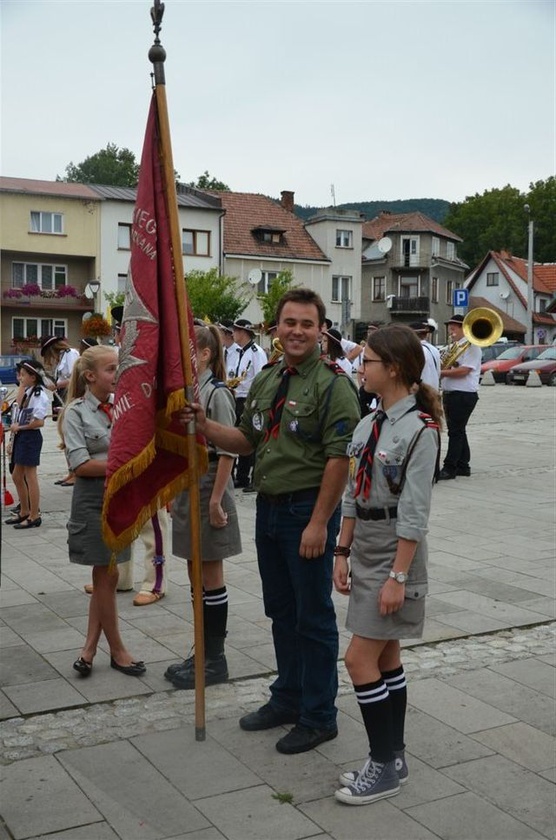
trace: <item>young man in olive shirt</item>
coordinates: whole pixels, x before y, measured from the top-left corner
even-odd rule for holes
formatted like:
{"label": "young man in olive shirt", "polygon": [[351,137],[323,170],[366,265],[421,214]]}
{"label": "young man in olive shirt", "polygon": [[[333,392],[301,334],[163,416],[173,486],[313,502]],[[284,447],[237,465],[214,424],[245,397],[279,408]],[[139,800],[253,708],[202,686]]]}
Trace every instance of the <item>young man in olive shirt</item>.
{"label": "young man in olive shirt", "polygon": [[[347,479],[348,463],[346,448],[360,416],[357,392],[351,379],[321,359],[318,343],[325,318],[325,307],[319,296],[309,289],[296,288],[286,293],[279,302],[277,312],[277,335],[284,349],[284,359],[260,372],[253,382],[239,428],[226,428],[206,419],[197,404],[183,413],[186,423],[196,414],[198,430],[219,446],[246,455],[256,450],[254,484],[257,490],[256,543],[266,614],[271,618],[278,674],[270,689],[270,702],[240,719],[241,728],[252,732],[290,723],[297,725],[275,745],[280,752],[290,754],[307,751],[337,736],[336,715],[338,632],[331,594],[333,553],[340,522],[339,505]],[[287,368],[287,393],[278,407],[276,398]]]}

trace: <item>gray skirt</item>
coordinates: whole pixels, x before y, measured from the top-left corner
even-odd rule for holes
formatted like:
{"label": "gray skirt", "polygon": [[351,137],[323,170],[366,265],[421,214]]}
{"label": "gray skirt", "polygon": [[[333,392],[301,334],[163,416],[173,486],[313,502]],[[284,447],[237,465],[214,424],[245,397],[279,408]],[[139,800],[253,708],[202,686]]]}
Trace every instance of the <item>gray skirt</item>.
{"label": "gray skirt", "polygon": [[[222,501],[222,507],[229,517],[225,528],[214,528],[209,521],[209,505],[218,466],[218,461],[210,461],[207,473],[200,477],[201,556],[203,561],[217,561],[240,554],[242,550],[240,531],[233,490],[233,482],[230,476]],[[186,490],[177,497],[172,508],[172,532],[173,554],[180,558],[191,559],[189,519],[189,494]]]}
{"label": "gray skirt", "polygon": [[350,557],[351,573],[351,587],[346,622],[346,628],[356,635],[366,638],[384,640],[414,638],[422,638],[425,615],[425,599],[428,589],[426,564],[427,556],[427,546],[425,538],[418,545],[405,588],[405,602],[398,612],[385,616],[380,615],[378,603],[379,592],[386,581],[393,565],[397,547],[396,520],[384,521],[364,521],[357,518]]}
{"label": "gray skirt", "polygon": [[[81,478],[76,475],[75,484],[73,490],[70,518],[67,524],[68,536],[69,558],[71,563],[89,566],[108,566],[113,552],[105,544],[102,535],[102,509],[105,477],[93,478]],[[131,558],[131,546],[116,555],[116,563],[123,563]]]}

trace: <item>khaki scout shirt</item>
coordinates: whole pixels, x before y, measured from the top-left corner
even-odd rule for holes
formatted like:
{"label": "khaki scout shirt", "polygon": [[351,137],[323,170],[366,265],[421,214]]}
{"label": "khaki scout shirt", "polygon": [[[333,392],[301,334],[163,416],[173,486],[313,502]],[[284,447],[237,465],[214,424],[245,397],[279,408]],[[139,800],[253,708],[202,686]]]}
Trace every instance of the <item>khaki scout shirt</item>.
{"label": "khaki scout shirt", "polygon": [[281,379],[284,363],[267,368],[256,377],[251,387],[239,427],[256,451],[254,485],[258,491],[272,495],[287,493],[320,486],[326,463],[329,458],[346,457],[347,446],[360,417],[358,398],[353,382],[344,374],[337,374],[320,359],[320,352],[317,346],[311,356],[296,367],[298,374],[291,377],[282,416],[279,436],[264,442],[269,420],[269,412]]}
{"label": "khaki scout shirt", "polygon": [[74,471],[81,465],[91,459],[100,460],[107,460],[111,434],[111,426],[105,413],[99,409],[100,402],[91,392],[86,391],[84,397],[76,399],[69,404],[64,412],[63,425],[63,433],[66,458],[70,469]]}

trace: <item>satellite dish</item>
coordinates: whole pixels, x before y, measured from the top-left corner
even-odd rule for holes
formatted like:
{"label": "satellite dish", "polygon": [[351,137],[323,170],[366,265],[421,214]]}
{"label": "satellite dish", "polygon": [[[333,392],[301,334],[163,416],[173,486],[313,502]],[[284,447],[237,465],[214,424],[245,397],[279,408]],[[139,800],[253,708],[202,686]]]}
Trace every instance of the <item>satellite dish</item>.
{"label": "satellite dish", "polygon": [[257,285],[262,279],[262,271],[257,268],[253,268],[249,273],[247,278],[249,283],[253,286]]}
{"label": "satellite dish", "polygon": [[384,237],[379,240],[377,246],[379,251],[384,254],[388,253],[392,247],[392,240],[388,237]]}
{"label": "satellite dish", "polygon": [[508,291],[504,291],[506,292],[500,292],[500,298],[504,300],[507,300],[510,296],[510,292]]}

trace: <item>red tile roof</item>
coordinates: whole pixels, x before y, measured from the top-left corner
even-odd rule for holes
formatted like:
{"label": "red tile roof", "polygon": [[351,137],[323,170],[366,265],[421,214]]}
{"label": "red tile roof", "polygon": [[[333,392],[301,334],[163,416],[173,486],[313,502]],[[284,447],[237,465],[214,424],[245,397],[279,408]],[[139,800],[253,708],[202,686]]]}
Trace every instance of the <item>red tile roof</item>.
{"label": "red tile roof", "polygon": [[100,200],[99,195],[87,185],[76,183],[68,183],[61,181],[49,181],[4,177],[0,177],[0,191],[26,194],[33,195],[46,195],[60,197]]}
{"label": "red tile roof", "polygon": [[[535,291],[542,293],[548,293],[552,294],[556,292],[556,263],[537,263],[533,262],[533,279]],[[504,262],[511,268],[526,282],[528,278],[528,261],[524,259],[517,257],[505,251],[498,252],[490,252],[493,257]]]}
{"label": "red tile roof", "polygon": [[416,212],[401,214],[394,214],[382,211],[377,217],[364,223],[363,228],[363,239],[377,240],[390,233],[408,233],[427,232],[439,235],[457,242],[463,241],[460,237],[420,212]]}
{"label": "red tile roof", "polygon": [[469,310],[485,307],[494,310],[502,319],[504,326],[504,332],[508,332],[525,334],[527,330],[526,326],[510,316],[505,312],[494,305],[488,299],[478,296],[470,296],[469,301]]}
{"label": "red tile roof", "polygon": [[[305,229],[303,221],[294,214],[286,210],[277,202],[261,194],[218,191],[219,192],[206,191],[219,197],[226,212],[224,223],[224,251],[226,256],[241,255],[261,257],[275,257],[291,260],[330,261]],[[252,232],[257,228],[272,231],[284,231],[281,243],[277,244],[262,241]]]}

